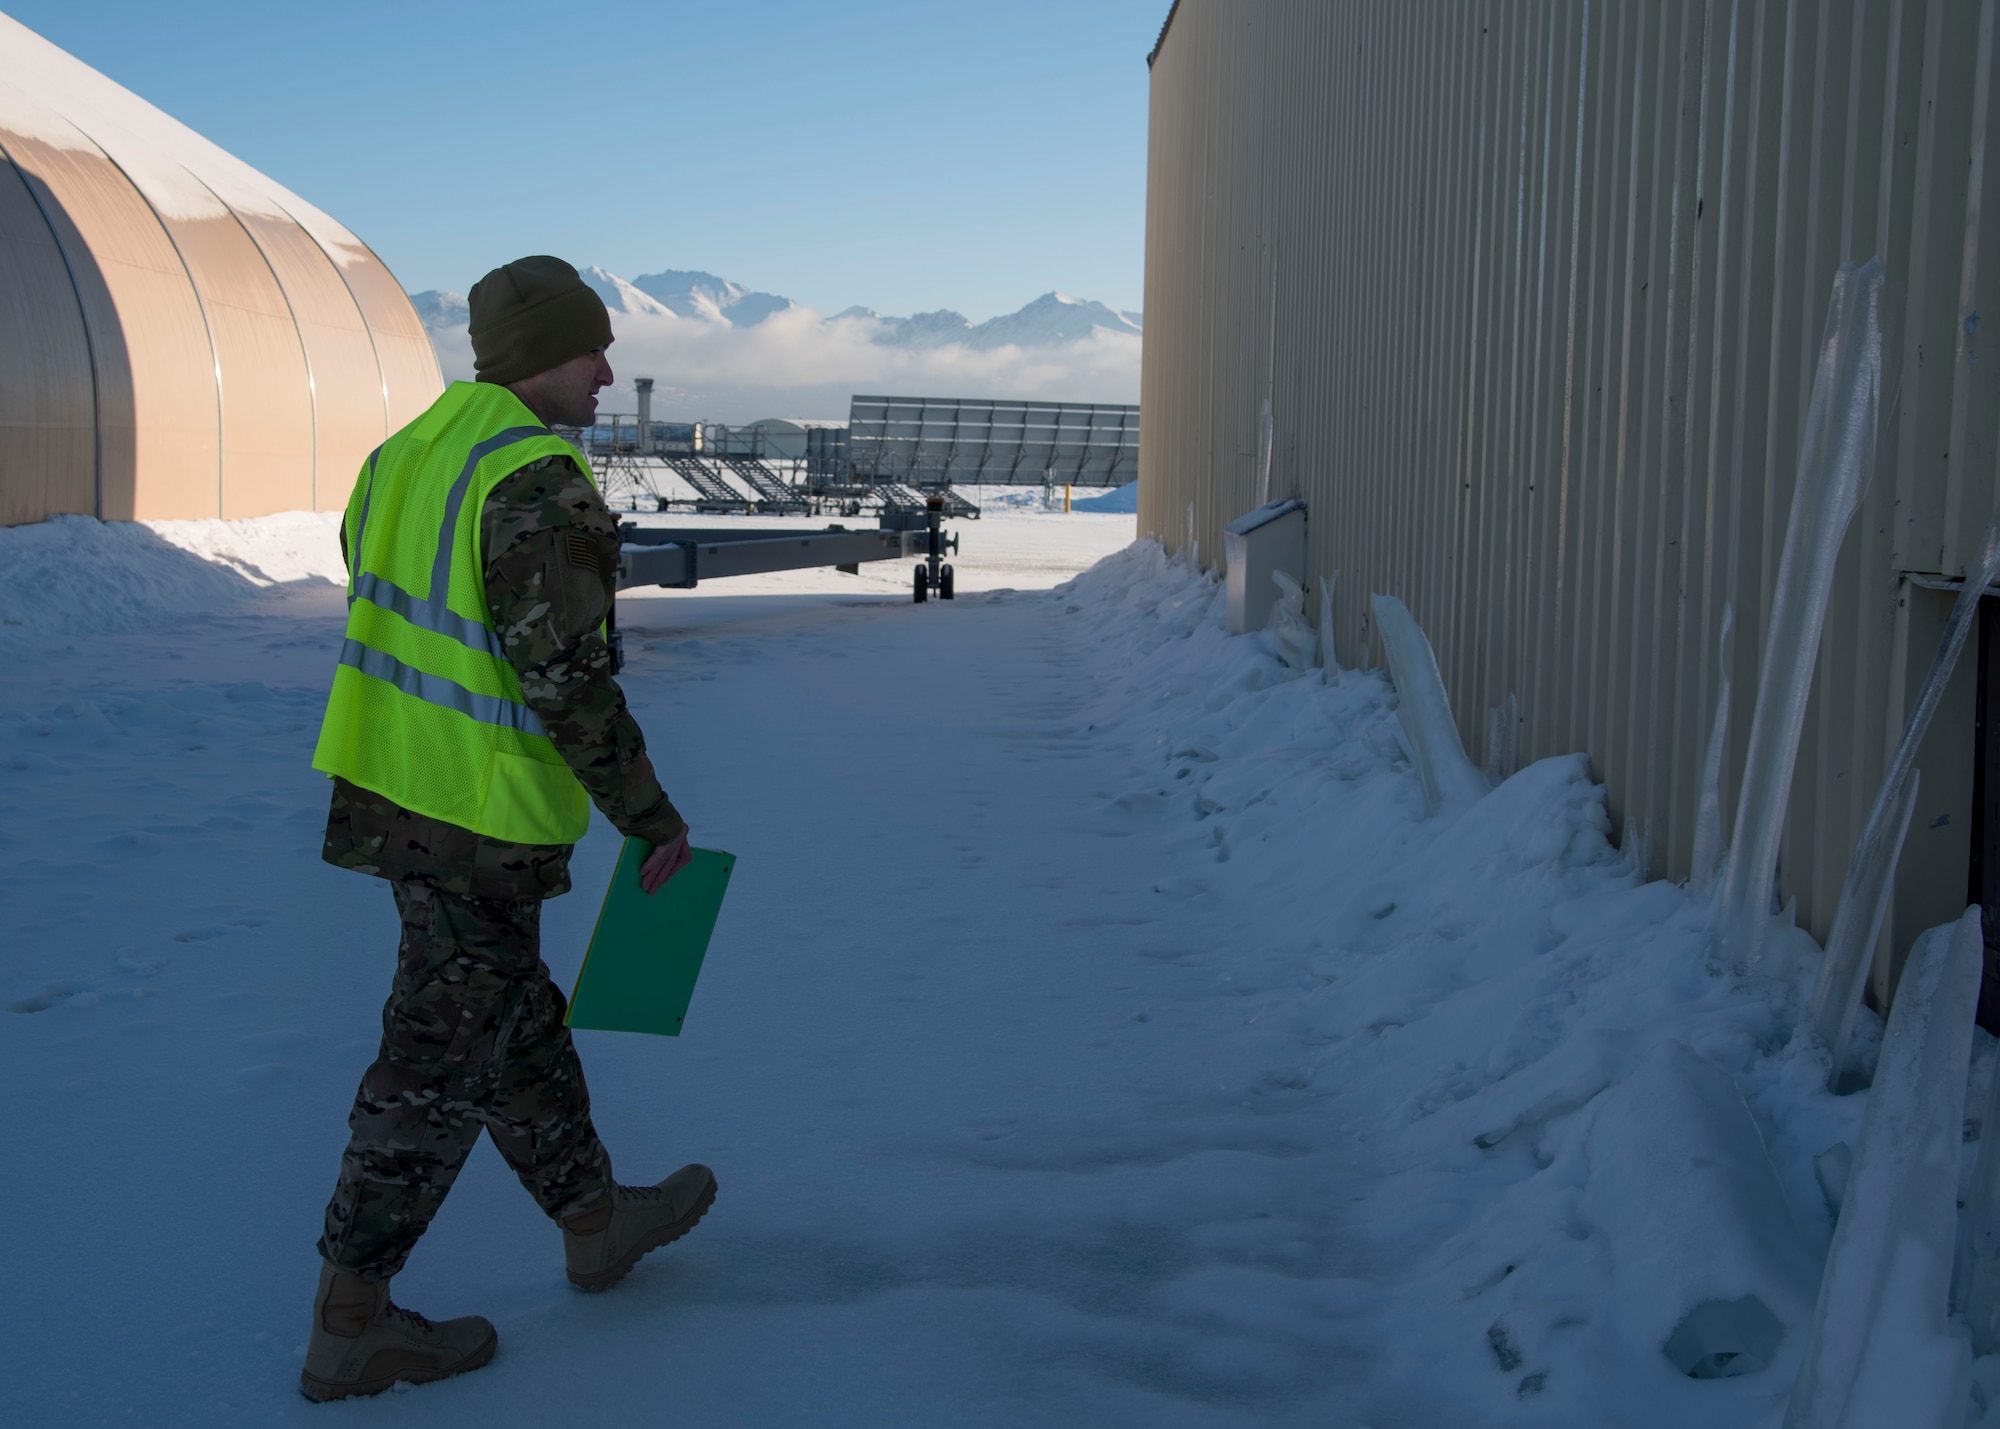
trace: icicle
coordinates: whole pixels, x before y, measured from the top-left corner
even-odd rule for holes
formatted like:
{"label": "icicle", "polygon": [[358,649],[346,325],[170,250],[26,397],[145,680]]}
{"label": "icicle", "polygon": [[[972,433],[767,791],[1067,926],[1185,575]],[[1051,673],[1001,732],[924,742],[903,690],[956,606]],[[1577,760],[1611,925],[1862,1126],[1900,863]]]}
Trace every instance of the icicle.
{"label": "icicle", "polygon": [[1519,767],[1518,737],[1519,715],[1518,697],[1510,691],[1502,703],[1488,709],[1485,724],[1485,753],[1483,765],[1484,772],[1495,782],[1503,782],[1517,772]]}
{"label": "icicle", "polygon": [[1375,594],[1371,602],[1399,701],[1399,717],[1415,755],[1424,788],[1427,818],[1473,802],[1490,792],[1491,783],[1465,754],[1431,645],[1405,605],[1395,597]]}
{"label": "icicle", "polygon": [[1335,640],[1333,620],[1334,596],[1338,573],[1333,571],[1321,580],[1319,637],[1320,657],[1325,679],[1329,681],[1341,673],[1335,651]]}
{"label": "icicle", "polygon": [[1731,700],[1731,668],[1733,652],[1733,606],[1726,602],[1722,614],[1720,638],[1720,670],[1715,714],[1703,764],[1696,812],[1690,886],[1696,897],[1706,897],[1713,893],[1723,855],[1720,780],[1722,762],[1726,752]]}
{"label": "icicle", "polygon": [[1508,778],[1520,770],[1522,761],[1520,746],[1522,724],[1517,694],[1510,691],[1506,701],[1507,715],[1507,735],[1504,746]]}
{"label": "icicle", "polygon": [[1518,696],[1510,690],[1502,706],[1503,726],[1498,754],[1499,764],[1498,777],[1502,780],[1512,777],[1520,768],[1519,740],[1520,736],[1520,717]]}
{"label": "icicle", "polygon": [[2000,1350],[2000,1060],[1996,1062],[1980,1125],[1980,1143],[1969,1193],[1960,1216],[1958,1250],[1952,1294],[1953,1308],[1963,1315],[1971,1329],[1975,1354],[1983,1356]]}
{"label": "icicle", "polygon": [[1259,430],[1257,503],[1260,507],[1270,501],[1270,479],[1274,430],[1274,425],[1270,397],[1263,398]]}
{"label": "icicle", "polygon": [[1648,842],[1635,818],[1628,816],[1625,822],[1620,848],[1638,881],[1642,883],[1649,881],[1649,853]]}
{"label": "icicle", "polygon": [[1786,1429],[1852,1429],[1891,1424],[1912,1429],[1954,1429],[1964,1421],[1970,1361],[1966,1343],[1947,1323],[1956,1241],[1957,1193],[1964,1098],[1983,948],[1978,908],[1956,922],[1926,931],[1912,951],[1890,1016],[1799,1373],[1784,1422]]}
{"label": "icicle", "polygon": [[[1807,1021],[1830,1050],[1829,1091],[1838,1086],[1868,970],[1890,902],[1890,887],[1915,807],[1921,772],[1910,768],[1885,808],[1881,797],[1853,851],[1807,1011]],[[1886,781],[1881,795],[1892,795]]]}
{"label": "icicle", "polygon": [[1884,271],[1878,258],[1863,265],[1843,264],[1834,281],[1822,348],[1803,435],[1796,483],[1762,659],[1745,769],[1715,920],[1716,945],[1723,965],[1743,973],[1755,966],[1771,908],[1776,867],[1803,722],[1838,553],[1859,498],[1866,466],[1874,448],[1881,344],[1876,315]]}
{"label": "icicle", "polygon": [[1316,648],[1316,635],[1304,620],[1304,594],[1302,586],[1286,571],[1272,571],[1272,579],[1280,593],[1268,616],[1266,628],[1271,636],[1274,652],[1288,668],[1303,671],[1311,666]]}
{"label": "icicle", "polygon": [[1917,774],[1912,765],[1975,623],[1983,593],[2000,573],[2000,509],[1996,509],[1954,607],[1852,854],[1838,900],[1834,922],[1807,1015],[1834,1055],[1831,1076],[1837,1082],[1865,981],[1866,970],[1880,930],[1917,793]]}

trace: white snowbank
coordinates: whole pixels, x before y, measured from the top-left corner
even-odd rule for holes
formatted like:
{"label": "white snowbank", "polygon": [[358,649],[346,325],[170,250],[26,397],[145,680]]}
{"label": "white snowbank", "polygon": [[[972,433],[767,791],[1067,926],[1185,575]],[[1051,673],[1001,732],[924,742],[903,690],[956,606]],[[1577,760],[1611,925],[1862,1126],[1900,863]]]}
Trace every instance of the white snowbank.
{"label": "white snowbank", "polygon": [[256,519],[103,523],[86,516],[59,516],[37,524],[0,529],[0,643],[34,642],[144,628],[168,616],[228,606],[262,587],[305,580],[345,581],[338,542],[340,513],[289,512]]}
{"label": "white snowbank", "polygon": [[[702,1159],[727,1187],[709,1221],[602,1301],[568,1289],[554,1231],[489,1149],[478,1151],[397,1288],[427,1312],[491,1314],[507,1347],[488,1370],[421,1391],[421,1421],[441,1429],[575,1417],[579,1383],[599,1419],[769,1425],[1544,1425],[1575,1429],[1766,1429],[1796,1376],[1845,1159],[1873,1093],[1831,1096],[1823,1057],[1792,1036],[1816,950],[1791,931],[1750,979],[1707,971],[1705,904],[1633,872],[1581,755],[1540,760],[1467,807],[1428,818],[1385,676],[1286,669],[1266,633],[1226,638],[1218,584],[1141,541],[1051,591],[972,591],[947,606],[824,572],[790,590],[721,584],[626,605],[627,694],[695,827],[743,860],[683,1039],[580,1033],[597,1120],[631,1179]],[[14,1416],[23,1423],[306,1424],[295,1384],[320,1216],[392,963],[395,917],[381,885],[319,863],[327,792],[308,764],[344,618],[338,590],[312,584],[153,636],[21,651],[0,709],[1,1078],[19,1088],[8,1133],[35,1155],[0,1159]],[[1690,1309],[1755,1299],[1781,1327],[1762,1367],[1732,1379],[1690,1379],[1664,1353]],[[963,525],[967,551],[1049,562],[1130,518],[1021,512]],[[620,841],[600,820],[577,850],[577,895],[547,905],[544,956],[568,986]],[[219,585],[161,597],[234,599],[254,578],[193,559],[161,533],[62,532],[0,535],[0,560],[116,539],[209,571]],[[277,558],[214,533],[209,548],[272,578]],[[257,1173],[218,1198],[214,1170],[250,1147]],[[2000,1426],[2000,1355],[1974,1372]],[[1872,1063],[1881,1025],[1865,1013],[1859,1064]],[[179,1335],[191,1283],[215,1289]],[[1995,1044],[1979,1033],[1979,1106]],[[47,1235],[81,1218],[101,1234]]]}
{"label": "white snowbank", "polygon": [[1072,502],[1072,509],[1089,512],[1137,513],[1137,481],[1098,494],[1074,498]]}
{"label": "white snowbank", "polygon": [[248,520],[157,521],[141,523],[179,549],[234,569],[256,587],[315,579],[344,585],[346,574],[340,548],[341,511],[289,512]]}
{"label": "white snowbank", "polygon": [[[1110,678],[1094,718],[1155,755],[1162,807],[1191,804],[1220,870],[1197,883],[1242,909],[1242,938],[1227,960],[1241,983],[1266,990],[1255,1019],[1296,1035],[1299,1054],[1269,1072],[1273,1089],[1323,1099],[1371,1170],[1343,1229],[1397,1265],[1368,1337],[1411,1380],[1433,1384],[1444,1422],[1497,1422],[1509,1400],[1539,1399],[1538,1423],[1753,1424],[1783,1406],[1796,1373],[1833,1219],[1812,1158],[1855,1137],[1867,1094],[1836,1098],[1823,1091],[1824,1058],[1793,1037],[1818,950],[1793,931],[1760,978],[1711,976],[1704,959],[1708,909],[1671,883],[1642,883],[1609,841],[1610,819],[1581,754],[1545,759],[1522,770],[1475,804],[1426,821],[1422,789],[1396,738],[1395,694],[1380,672],[1289,672],[1261,633],[1233,640],[1222,633],[1222,587],[1143,540],[1062,588],[1073,622],[1093,631]],[[1756,1294],[1784,1325],[1771,1367],[1728,1381],[1689,1379],[1670,1364],[1661,1346],[1697,1303]],[[1740,1098],[1749,1110],[1739,1130],[1712,1113]],[[1487,1400],[1479,1384],[1505,1378],[1507,1389]],[[1711,1167],[1730,1138],[1748,1144]]]}
{"label": "white snowbank", "polygon": [[[1062,500],[1061,484],[1053,490],[1053,507],[1042,485],[962,484],[957,489],[987,512],[1006,510],[1060,511]],[[1134,481],[1118,488],[1071,487],[1071,506],[1073,511],[1091,513],[1134,514],[1137,508],[1136,485]]]}

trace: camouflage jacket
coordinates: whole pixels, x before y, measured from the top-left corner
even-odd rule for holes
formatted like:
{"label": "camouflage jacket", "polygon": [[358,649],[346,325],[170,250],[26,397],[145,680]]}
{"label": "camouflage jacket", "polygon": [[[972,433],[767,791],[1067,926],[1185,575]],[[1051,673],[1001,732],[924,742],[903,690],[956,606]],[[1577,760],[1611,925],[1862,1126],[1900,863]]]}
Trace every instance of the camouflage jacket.
{"label": "camouflage jacket", "polygon": [[[624,834],[662,843],[677,837],[686,827],[658,782],[637,724],[610,669],[610,651],[599,631],[614,597],[619,542],[617,525],[598,492],[569,458],[558,456],[532,463],[497,484],[480,512],[485,591],[490,612],[528,704],[599,809]],[[391,879],[422,877],[449,892],[502,899],[546,898],[568,892],[570,846],[508,843],[407,809],[382,795],[335,777],[323,856],[331,864]]]}

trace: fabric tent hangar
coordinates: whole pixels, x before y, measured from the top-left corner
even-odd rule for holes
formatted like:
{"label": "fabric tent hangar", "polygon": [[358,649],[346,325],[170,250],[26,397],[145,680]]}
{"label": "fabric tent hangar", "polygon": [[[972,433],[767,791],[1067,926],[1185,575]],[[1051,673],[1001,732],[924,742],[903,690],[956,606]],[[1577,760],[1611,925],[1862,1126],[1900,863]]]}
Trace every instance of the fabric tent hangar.
{"label": "fabric tent hangar", "polygon": [[369,248],[336,220],[10,18],[0,14],[0,328],[10,339],[0,346],[0,526],[76,512],[108,520],[249,516],[341,506],[367,453],[431,402],[442,386],[432,346],[402,287]]}

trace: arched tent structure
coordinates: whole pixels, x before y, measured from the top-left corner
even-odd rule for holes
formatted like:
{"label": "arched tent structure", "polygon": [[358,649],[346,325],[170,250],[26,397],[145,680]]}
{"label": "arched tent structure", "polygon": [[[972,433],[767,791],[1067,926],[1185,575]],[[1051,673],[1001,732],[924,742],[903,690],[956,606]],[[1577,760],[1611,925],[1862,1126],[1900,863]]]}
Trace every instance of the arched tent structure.
{"label": "arched tent structure", "polygon": [[107,519],[238,517],[342,505],[365,454],[434,399],[442,381],[425,329],[389,269],[348,229],[270,179],[8,17],[0,14],[0,334],[0,526],[76,512]]}

